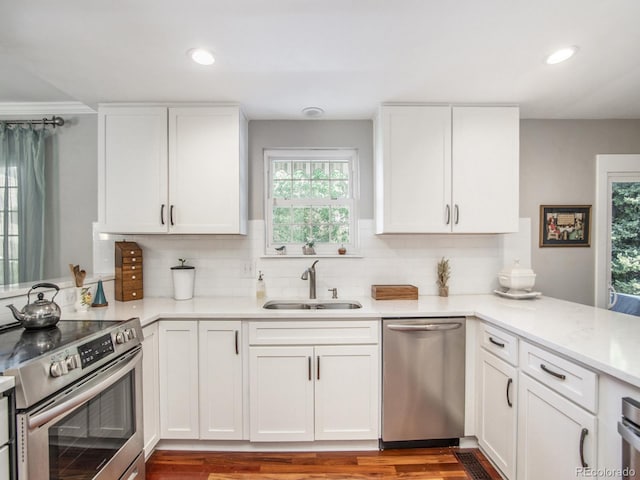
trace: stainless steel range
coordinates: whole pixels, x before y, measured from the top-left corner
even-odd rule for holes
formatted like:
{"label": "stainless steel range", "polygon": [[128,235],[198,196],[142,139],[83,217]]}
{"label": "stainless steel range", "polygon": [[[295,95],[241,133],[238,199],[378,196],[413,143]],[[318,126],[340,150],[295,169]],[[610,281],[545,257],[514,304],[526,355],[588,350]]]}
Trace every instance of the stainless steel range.
{"label": "stainless steel range", "polygon": [[87,480],[144,479],[144,465],[142,419],[141,338],[142,334],[139,318],[126,321],[61,321],[53,328],[31,331],[16,327],[0,332],[0,371],[16,378],[17,440],[17,467],[19,480],[60,479]]}

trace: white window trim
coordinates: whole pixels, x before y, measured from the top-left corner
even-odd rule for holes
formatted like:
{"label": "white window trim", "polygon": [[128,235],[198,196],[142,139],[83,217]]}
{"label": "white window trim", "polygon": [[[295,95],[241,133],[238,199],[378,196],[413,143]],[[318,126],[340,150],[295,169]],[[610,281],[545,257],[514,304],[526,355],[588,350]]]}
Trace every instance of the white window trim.
{"label": "white window trim", "polygon": [[595,216],[596,220],[594,232],[594,243],[596,248],[595,269],[595,305],[602,308],[607,308],[609,301],[608,271],[610,267],[607,253],[610,247],[609,242],[608,230],[611,219],[608,207],[609,201],[609,177],[618,176],[630,173],[640,173],[640,155],[632,154],[617,154],[615,155],[596,155],[596,195]]}
{"label": "white window trim", "polygon": [[[351,207],[350,243],[343,245],[347,250],[347,255],[357,255],[359,251],[359,234],[358,230],[359,218],[359,202],[360,196],[358,150],[353,148],[302,148],[290,149],[283,148],[279,149],[264,149],[264,192],[263,196],[264,204],[265,232],[265,256],[278,256],[275,247],[281,247],[281,243],[275,244],[271,243],[272,233],[272,208],[274,201],[271,195],[271,160],[274,156],[279,159],[296,158],[313,161],[317,158],[318,160],[330,158],[343,159],[348,156],[350,167],[350,176],[352,197],[350,201]],[[329,244],[315,244],[315,249],[317,256],[337,256],[339,245]],[[287,244],[287,256],[302,255],[302,244]],[[319,203],[325,204],[326,200],[318,200]],[[309,200],[312,205],[315,200]]]}

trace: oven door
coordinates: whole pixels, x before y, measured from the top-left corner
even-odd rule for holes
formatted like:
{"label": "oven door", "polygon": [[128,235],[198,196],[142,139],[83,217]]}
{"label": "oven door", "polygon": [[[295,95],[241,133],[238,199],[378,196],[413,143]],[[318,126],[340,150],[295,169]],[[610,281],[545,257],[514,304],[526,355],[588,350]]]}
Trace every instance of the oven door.
{"label": "oven door", "polygon": [[[54,397],[46,403],[18,415],[19,443],[18,476],[20,480],[35,479],[112,480],[121,478],[143,449],[142,412],[141,349],[137,348],[126,354]],[[144,471],[139,478],[144,478]]]}

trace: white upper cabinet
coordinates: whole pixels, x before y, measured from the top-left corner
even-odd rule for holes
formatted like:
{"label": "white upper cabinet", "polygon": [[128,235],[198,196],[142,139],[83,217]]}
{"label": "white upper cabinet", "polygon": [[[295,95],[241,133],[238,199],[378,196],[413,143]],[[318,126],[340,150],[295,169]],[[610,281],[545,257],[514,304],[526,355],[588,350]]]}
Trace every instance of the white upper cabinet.
{"label": "white upper cabinet", "polygon": [[446,217],[451,195],[451,112],[448,106],[435,107],[413,106],[388,106],[380,108],[376,168],[376,201],[377,233],[442,233],[451,231],[451,226]]}
{"label": "white upper cabinet", "polygon": [[170,108],[160,107],[105,105],[99,109],[99,206],[101,230],[106,232],[125,233],[246,234],[247,222],[247,122],[239,108],[231,106],[194,106]]}
{"label": "white upper cabinet", "polygon": [[452,107],[452,207],[453,211],[452,224],[452,231],[458,233],[498,233],[518,231],[519,203],[519,109],[515,107]]}
{"label": "white upper cabinet", "polygon": [[519,109],[515,107],[475,107],[408,105],[381,107],[377,118],[375,174],[376,178],[376,233],[500,233],[517,231],[519,207]]}
{"label": "white upper cabinet", "polygon": [[161,220],[161,214],[165,214],[168,207],[167,188],[168,184],[167,155],[167,109],[163,107],[101,107],[99,111],[98,124],[98,155],[99,163],[98,171],[99,219],[104,231],[131,233],[160,233],[167,232],[167,224]]}

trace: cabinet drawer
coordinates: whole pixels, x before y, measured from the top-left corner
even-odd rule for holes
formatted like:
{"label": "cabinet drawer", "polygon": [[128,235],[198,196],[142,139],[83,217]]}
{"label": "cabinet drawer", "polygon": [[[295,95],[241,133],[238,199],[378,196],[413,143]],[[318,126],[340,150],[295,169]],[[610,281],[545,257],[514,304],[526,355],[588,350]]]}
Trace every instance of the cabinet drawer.
{"label": "cabinet drawer", "polygon": [[124,281],[120,282],[119,288],[120,287],[124,291],[135,291],[142,290],[143,288],[143,284],[142,279],[131,280],[127,281],[125,278]]}
{"label": "cabinet drawer", "polygon": [[597,374],[555,354],[522,341],[520,345],[520,367],[522,371],[593,413],[597,412],[597,403],[598,379]]}
{"label": "cabinet drawer", "polygon": [[129,271],[123,271],[121,276],[121,280],[124,285],[128,282],[139,282],[142,286],[142,282],[143,276],[141,268],[140,270]]}
{"label": "cabinet drawer", "polygon": [[142,250],[139,248],[122,248],[120,253],[124,262],[126,258],[134,258],[136,257],[141,259],[142,257]]}
{"label": "cabinet drawer", "polygon": [[134,264],[141,264],[142,262],[142,257],[140,256],[134,256],[128,257],[122,256],[122,261],[123,267],[127,265]]}
{"label": "cabinet drawer", "polygon": [[133,300],[142,299],[143,297],[143,289],[139,289],[135,290],[126,290],[122,292],[122,300],[120,301],[129,301]]}
{"label": "cabinet drawer", "polygon": [[482,324],[481,337],[481,343],[484,348],[499,357],[503,359],[514,366],[518,366],[518,340],[516,336],[486,324]]}
{"label": "cabinet drawer", "polygon": [[128,272],[142,272],[142,263],[138,263],[140,264],[125,264],[121,267],[116,267],[121,269],[122,274],[124,274]]}
{"label": "cabinet drawer", "polygon": [[251,345],[297,345],[348,344],[377,344],[379,336],[379,321],[306,321],[280,322],[258,321],[249,323],[249,341]]}
{"label": "cabinet drawer", "polygon": [[[9,439],[8,420],[8,398],[3,396],[0,400],[0,445],[3,445],[7,443]],[[0,478],[3,478],[0,474]]]}

